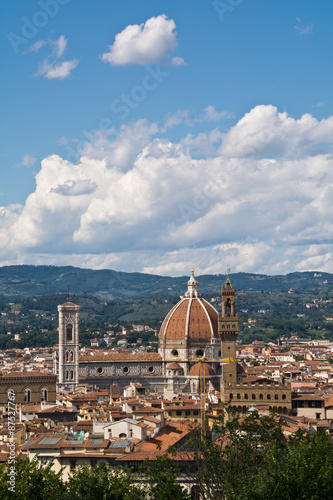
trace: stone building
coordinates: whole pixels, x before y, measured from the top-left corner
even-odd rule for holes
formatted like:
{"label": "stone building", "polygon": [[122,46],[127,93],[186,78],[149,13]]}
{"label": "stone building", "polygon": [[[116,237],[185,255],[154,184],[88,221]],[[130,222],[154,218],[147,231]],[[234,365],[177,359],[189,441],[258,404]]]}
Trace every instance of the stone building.
{"label": "stone building", "polygon": [[289,414],[292,408],[291,393],[291,384],[283,379],[280,383],[270,379],[256,377],[252,380],[249,378],[244,378],[245,374],[241,366],[236,363],[236,343],[238,336],[238,315],[236,311],[235,290],[235,286],[231,284],[230,279],[228,274],[225,285],[222,286],[222,310],[219,316],[219,336],[221,340],[221,352],[223,357],[232,357],[235,361],[223,366],[223,376],[221,382],[221,401],[231,403],[230,412],[234,409],[246,413],[249,407],[256,405],[268,405],[270,409],[274,408],[280,413]]}
{"label": "stone building", "polygon": [[79,382],[79,314],[80,306],[68,301],[65,303],[58,306],[59,322],[59,347],[58,356],[54,356],[54,370],[58,377],[58,389],[62,389],[63,387],[67,387],[71,390],[75,389]]}
{"label": "stone building", "polygon": [[57,376],[51,373],[45,373],[37,371],[29,371],[25,372],[13,372],[6,374],[0,376],[0,407],[7,407],[8,395],[14,393],[15,399],[10,399],[16,404],[39,403],[43,402],[48,403],[56,403],[56,384]]}

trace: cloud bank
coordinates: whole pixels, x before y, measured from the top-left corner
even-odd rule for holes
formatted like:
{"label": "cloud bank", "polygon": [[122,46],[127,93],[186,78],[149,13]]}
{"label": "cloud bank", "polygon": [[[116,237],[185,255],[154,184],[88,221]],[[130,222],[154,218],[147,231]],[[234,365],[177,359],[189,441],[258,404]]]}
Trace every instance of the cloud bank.
{"label": "cloud bank", "polygon": [[[0,208],[1,263],[68,264],[81,266],[174,275],[187,274],[192,265],[198,274],[225,272],[227,263],[235,271],[263,272],[271,274],[302,270],[319,270],[333,272],[332,248],[333,232],[333,156],[332,152],[333,116],[319,121],[307,113],[298,120],[278,111],[275,106],[261,106],[255,107],[226,132],[216,128],[207,134],[188,135],[172,143],[157,125],[141,120],[109,135],[100,135],[85,144],[79,164],[74,164],[56,155],[45,158],[36,177],[36,189],[28,197],[24,205],[11,205]],[[212,120],[220,118],[211,106],[204,111]]]}

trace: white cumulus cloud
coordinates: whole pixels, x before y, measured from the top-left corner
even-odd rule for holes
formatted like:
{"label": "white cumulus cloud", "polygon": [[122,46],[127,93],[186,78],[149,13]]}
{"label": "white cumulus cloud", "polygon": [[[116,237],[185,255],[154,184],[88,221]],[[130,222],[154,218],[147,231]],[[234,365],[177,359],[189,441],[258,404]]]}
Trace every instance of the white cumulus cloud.
{"label": "white cumulus cloud", "polygon": [[[169,19],[163,14],[156,17],[152,17],[145,22],[139,25],[129,25],[122,31],[115,36],[115,40],[113,44],[109,46],[109,51],[101,55],[102,60],[116,66],[120,66],[130,64],[136,64],[143,65],[155,63],[163,63],[168,61],[171,54],[177,49],[177,42],[176,25],[173,19]],[[176,66],[183,65],[185,61],[180,57],[173,57],[172,64]]]}
{"label": "white cumulus cloud", "polygon": [[[333,192],[332,117],[319,121],[309,114],[295,119],[271,106],[257,106],[243,117],[227,132],[214,128],[210,133],[188,134],[177,142],[161,137],[157,125],[144,120],[90,138],[83,147],[80,161],[75,164],[56,155],[45,158],[36,177],[36,188],[22,205],[11,205],[0,208],[1,263],[69,263],[94,268],[111,267],[119,270],[155,272],[162,274],[185,274],[193,265],[200,272],[224,272],[228,263],[234,271],[249,271],[271,273],[284,273],[296,270],[319,270],[333,272],[332,250],[333,232]],[[257,147],[259,134],[261,149],[253,155],[253,148]],[[261,137],[261,132],[268,128],[269,134]]]}

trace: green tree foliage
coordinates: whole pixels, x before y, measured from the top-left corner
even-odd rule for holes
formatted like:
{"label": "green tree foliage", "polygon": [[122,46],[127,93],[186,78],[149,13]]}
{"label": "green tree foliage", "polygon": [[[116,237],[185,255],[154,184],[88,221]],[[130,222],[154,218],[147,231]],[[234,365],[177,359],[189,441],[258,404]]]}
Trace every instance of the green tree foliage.
{"label": "green tree foliage", "polygon": [[265,500],[269,498],[273,500],[328,500],[333,498],[333,445],[327,433],[313,433],[292,439],[282,448],[273,448],[267,458],[264,470],[255,477],[251,494],[248,498],[259,500]]}
{"label": "green tree foliage", "polygon": [[[30,461],[17,457],[13,466],[13,461],[9,460],[9,463],[2,464],[0,470],[0,498],[4,500],[20,499],[21,500],[57,500],[65,497],[66,489],[61,477],[61,472],[55,473],[52,469],[52,462],[46,463],[41,467],[37,459]],[[15,491],[9,489],[11,485],[8,474],[12,467],[15,467]]]}
{"label": "green tree foliage", "polygon": [[188,474],[192,476],[193,483],[197,484],[203,500],[214,500],[219,497],[228,500],[306,500],[323,500],[333,498],[333,444],[328,434],[313,432],[309,434],[300,432],[287,440],[282,433],[280,418],[272,412],[269,416],[260,417],[257,411],[243,417],[236,414],[226,424],[218,423],[213,434],[191,443],[189,455],[194,453],[195,465],[188,468]]}
{"label": "green tree foliage", "polygon": [[93,468],[85,464],[75,470],[69,480],[67,486],[67,496],[68,500],[80,500],[84,499],[89,500],[142,500],[146,497],[143,489],[139,486],[134,484],[134,478],[129,474],[120,469],[111,469],[103,463]]}
{"label": "green tree foliage", "polygon": [[181,485],[177,483],[176,479],[180,474],[180,469],[172,458],[167,455],[157,456],[156,460],[146,460],[141,468],[141,472],[146,479],[148,485],[149,495],[149,499],[154,500],[190,500],[190,497]]}

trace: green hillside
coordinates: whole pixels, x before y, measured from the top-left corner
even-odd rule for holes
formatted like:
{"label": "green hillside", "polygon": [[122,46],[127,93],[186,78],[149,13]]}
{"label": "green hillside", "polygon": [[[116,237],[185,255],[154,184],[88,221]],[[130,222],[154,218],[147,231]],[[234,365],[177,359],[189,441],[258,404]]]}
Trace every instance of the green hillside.
{"label": "green hillside", "polygon": [[[188,276],[173,278],[141,273],[132,273],[118,272],[111,270],[98,270],[82,269],[69,266],[64,267],[48,266],[33,266],[23,265],[0,267],[0,300],[7,301],[11,298],[26,298],[34,296],[61,294],[66,294],[68,286],[71,294],[93,295],[108,300],[136,298],[151,294],[157,294],[171,296],[179,295],[185,292],[187,287]],[[270,276],[247,273],[236,273],[231,275],[231,279],[237,290],[251,291],[285,291],[291,289],[300,291],[331,287],[333,283],[333,275],[328,273],[304,272],[284,275]],[[225,280],[225,275],[203,275],[197,277],[200,285],[200,290],[204,293],[219,294],[221,287]]]}

